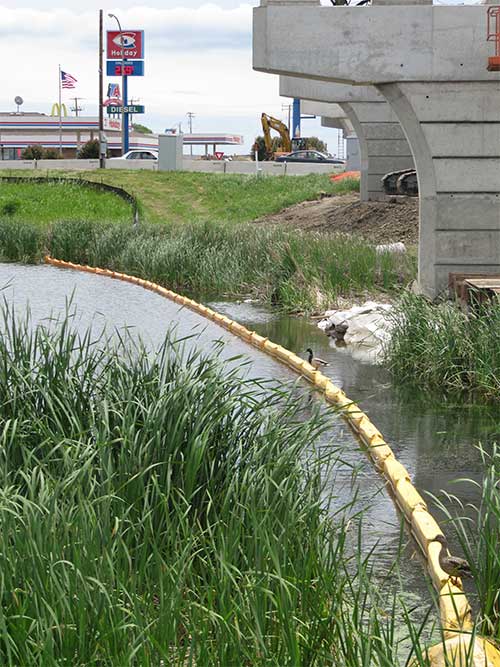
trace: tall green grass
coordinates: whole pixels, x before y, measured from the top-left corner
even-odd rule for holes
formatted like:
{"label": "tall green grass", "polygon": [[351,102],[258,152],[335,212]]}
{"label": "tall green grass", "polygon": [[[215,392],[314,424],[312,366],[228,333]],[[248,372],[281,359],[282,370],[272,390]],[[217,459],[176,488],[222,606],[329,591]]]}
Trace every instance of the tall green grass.
{"label": "tall green grass", "polygon": [[455,303],[431,304],[426,299],[405,293],[394,313],[394,327],[386,356],[388,366],[399,380],[416,384],[443,392],[470,395],[488,400],[497,400],[500,395],[500,306],[494,303],[475,309],[466,316]]}
{"label": "tall green grass", "polygon": [[326,425],[316,412],[307,422],[300,421],[301,400],[285,400],[283,391],[244,380],[214,359],[185,351],[169,338],[157,357],[128,342],[96,342],[90,334],[78,337],[64,321],[53,331],[20,323],[5,311],[0,340],[0,664],[11,666],[163,665],[184,666],[282,665],[398,667],[416,653],[419,665],[427,664],[420,648],[420,632],[394,594],[385,601],[383,580],[374,580],[371,559],[347,549],[347,526],[327,513],[328,497],[323,475],[329,459],[317,451],[317,437]]}
{"label": "tall green grass", "polygon": [[394,291],[409,281],[414,274],[412,259],[388,255],[378,256],[372,246],[347,236],[332,236],[245,225],[230,225],[211,223],[125,226],[85,221],[79,223],[65,222],[55,224],[49,232],[31,236],[31,228],[23,230],[23,226],[0,222],[0,251],[4,259],[18,260],[29,255],[33,261],[38,261],[45,249],[59,259],[105,267],[141,276],[180,291],[205,296],[232,296],[251,295],[291,311],[310,311],[327,307],[340,295],[364,294],[368,291]]}
{"label": "tall green grass", "polygon": [[456,495],[446,494],[446,502],[438,500],[439,505],[454,527],[461,547],[471,567],[480,615],[478,622],[478,629],[482,634],[500,642],[500,555],[498,547],[500,540],[500,490],[499,486],[500,464],[500,451],[496,445],[490,453],[480,448],[483,465],[483,472],[479,480],[466,479],[459,482],[468,484],[474,496],[478,497],[478,502],[465,504]]}

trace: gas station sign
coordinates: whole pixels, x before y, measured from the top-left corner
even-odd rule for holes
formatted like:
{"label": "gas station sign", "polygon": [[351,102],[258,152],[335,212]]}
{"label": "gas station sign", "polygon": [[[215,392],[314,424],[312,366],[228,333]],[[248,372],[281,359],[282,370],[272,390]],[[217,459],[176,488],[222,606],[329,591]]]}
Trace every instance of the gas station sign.
{"label": "gas station sign", "polygon": [[107,60],[107,76],[144,76],[144,61],[142,60],[135,61],[125,60],[123,64],[123,74],[122,71],[122,60]]}
{"label": "gas station sign", "polygon": [[141,114],[145,113],[145,107],[142,105],[128,105],[124,106],[116,105],[109,105],[106,107],[108,115],[115,114],[123,114],[121,113],[130,114]]}
{"label": "gas station sign", "polygon": [[140,30],[125,30],[121,31],[115,30],[109,30],[107,33],[107,60],[115,60],[125,58],[128,60],[144,60],[144,31]]}

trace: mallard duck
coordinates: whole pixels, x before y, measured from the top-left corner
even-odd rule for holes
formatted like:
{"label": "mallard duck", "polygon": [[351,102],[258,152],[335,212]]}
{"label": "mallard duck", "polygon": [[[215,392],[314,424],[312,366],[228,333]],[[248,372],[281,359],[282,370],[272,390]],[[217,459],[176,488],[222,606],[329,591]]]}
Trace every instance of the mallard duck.
{"label": "mallard duck", "polygon": [[315,357],[314,358],[313,352],[311,348],[309,348],[305,351],[308,353],[308,360],[307,358],[308,363],[316,369],[320,368],[321,367],[329,366],[329,363],[319,358]]}
{"label": "mallard duck", "polygon": [[471,578],[473,577],[469,563],[464,559],[450,555],[447,541],[444,535],[438,535],[433,540],[441,544],[441,549],[439,555],[439,564],[442,570],[450,576],[452,583],[456,584],[456,579],[459,577],[466,577]]}

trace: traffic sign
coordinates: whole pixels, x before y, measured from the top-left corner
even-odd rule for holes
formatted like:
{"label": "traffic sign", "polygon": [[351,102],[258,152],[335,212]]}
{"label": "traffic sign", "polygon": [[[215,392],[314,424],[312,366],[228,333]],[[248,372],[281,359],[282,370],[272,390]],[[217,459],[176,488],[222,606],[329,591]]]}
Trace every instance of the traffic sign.
{"label": "traffic sign", "polygon": [[145,114],[145,107],[142,105],[129,105],[125,106],[113,105],[106,106],[108,115],[115,114],[127,113],[132,114]]}
{"label": "traffic sign", "polygon": [[[144,61],[142,60],[133,61],[129,60],[124,60],[124,70],[123,75],[128,76],[144,76]],[[107,76],[122,76],[122,60],[107,60]]]}
{"label": "traffic sign", "polygon": [[224,152],[222,152],[216,151],[215,154],[216,159],[218,160],[222,160],[224,156]]}
{"label": "traffic sign", "polygon": [[107,60],[121,59],[123,57],[129,60],[144,60],[144,31],[140,30],[129,30],[115,31],[107,31]]}

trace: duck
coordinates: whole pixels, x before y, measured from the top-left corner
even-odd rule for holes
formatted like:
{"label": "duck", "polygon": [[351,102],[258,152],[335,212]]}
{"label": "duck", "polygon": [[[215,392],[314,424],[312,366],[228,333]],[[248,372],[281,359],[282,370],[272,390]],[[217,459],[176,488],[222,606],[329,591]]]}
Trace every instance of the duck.
{"label": "duck", "polygon": [[432,540],[441,544],[441,549],[439,553],[439,564],[442,570],[449,575],[452,582],[457,586],[457,579],[460,577],[473,578],[471,568],[468,562],[464,559],[450,555],[446,538],[444,535],[438,535]]}
{"label": "duck", "polygon": [[322,367],[329,366],[330,364],[322,359],[320,358],[314,357],[313,352],[311,348],[307,348],[306,352],[308,353],[308,360],[307,358],[308,363],[316,369],[316,370]]}

